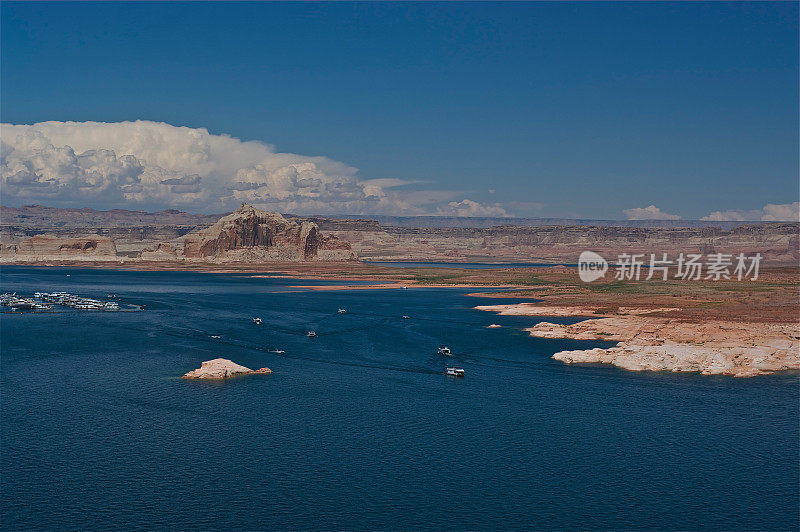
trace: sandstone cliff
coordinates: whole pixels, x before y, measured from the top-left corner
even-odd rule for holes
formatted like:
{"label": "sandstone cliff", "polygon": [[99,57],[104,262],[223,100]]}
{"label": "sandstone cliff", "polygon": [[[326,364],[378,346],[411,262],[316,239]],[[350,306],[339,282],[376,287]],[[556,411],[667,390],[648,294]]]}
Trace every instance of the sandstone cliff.
{"label": "sandstone cliff", "polygon": [[574,263],[583,250],[592,250],[611,259],[621,253],[668,253],[672,256],[678,253],[745,253],[749,255],[760,252],[766,261],[794,263],[800,258],[798,235],[799,223],[764,223],[743,225],[727,231],[716,227],[656,228],[571,225],[534,227],[500,226],[485,228],[382,227],[330,224],[321,225],[323,229],[350,242],[354,250],[362,260],[389,261],[437,261],[454,262],[487,261],[520,262],[533,261]]}
{"label": "sandstone cliff", "polygon": [[[175,261],[170,252],[160,253],[157,247],[164,241],[174,247],[178,259],[182,258],[184,240],[188,235],[196,247],[189,250],[190,260],[221,261],[305,260],[307,243],[311,258],[326,260],[349,259],[350,251],[364,260],[422,261],[575,262],[581,251],[590,249],[610,259],[621,253],[690,253],[761,253],[765,262],[796,264],[800,256],[800,223],[768,223],[671,221],[677,227],[649,227],[623,222],[564,220],[564,225],[524,225],[527,220],[497,219],[480,219],[478,226],[470,226],[476,219],[463,219],[464,227],[448,227],[430,218],[403,219],[403,226],[390,225],[400,221],[382,217],[385,223],[364,219],[305,218],[264,213],[270,225],[295,228],[294,232],[246,233],[255,227],[241,224],[241,234],[231,234],[219,240],[219,235],[209,237],[217,243],[201,242],[206,248],[204,253],[197,245],[219,221],[219,217],[171,211],[148,213],[133,211],[96,211],[89,209],[60,209],[37,206],[14,208],[0,206],[0,242],[17,245],[35,235],[46,234],[68,239],[79,238],[113,238],[119,256],[131,259]],[[268,240],[268,233],[277,245],[269,248],[262,243],[249,247],[253,242]],[[301,243],[301,228],[311,225],[316,231],[307,230]],[[411,227],[410,223],[432,225]],[[302,249],[302,254],[288,248]]]}
{"label": "sandstone cliff", "polygon": [[335,237],[321,235],[317,224],[307,221],[300,222],[288,221],[279,213],[260,210],[244,203],[237,211],[221,219],[211,227],[189,234],[185,237],[183,255],[188,259],[200,259],[218,262],[244,261],[249,262],[268,261],[355,260],[355,255],[351,250],[349,244]]}
{"label": "sandstone cliff", "polygon": [[54,260],[118,261],[116,246],[112,239],[105,237],[91,236],[70,238],[63,238],[51,235],[37,235],[15,244],[6,244],[0,245],[0,256],[3,260],[11,262],[28,262]]}
{"label": "sandstone cliff", "polygon": [[146,248],[142,250],[139,256],[142,260],[155,261],[173,261],[178,259],[178,255],[177,251],[173,245],[167,242],[161,242],[153,248]]}

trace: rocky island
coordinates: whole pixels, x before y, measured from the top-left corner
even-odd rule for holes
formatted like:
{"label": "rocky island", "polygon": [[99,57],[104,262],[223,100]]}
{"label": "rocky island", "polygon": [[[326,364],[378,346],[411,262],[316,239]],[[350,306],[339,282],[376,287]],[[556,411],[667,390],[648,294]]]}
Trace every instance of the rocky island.
{"label": "rocky island", "polygon": [[235,363],[230,360],[221,358],[211,360],[202,362],[201,367],[186,373],[182,378],[187,379],[225,379],[233,377],[254,374],[269,374],[273,372],[266,367],[255,370],[246,367]]}

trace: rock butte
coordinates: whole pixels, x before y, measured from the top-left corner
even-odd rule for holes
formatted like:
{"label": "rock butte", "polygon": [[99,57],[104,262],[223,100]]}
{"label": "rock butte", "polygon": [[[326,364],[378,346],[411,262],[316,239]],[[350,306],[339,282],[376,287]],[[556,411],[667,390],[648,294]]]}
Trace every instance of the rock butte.
{"label": "rock butte", "polygon": [[224,379],[236,376],[252,374],[269,374],[273,372],[266,367],[255,370],[237,364],[228,359],[219,358],[202,362],[201,367],[191,371],[182,376],[185,379]]}
{"label": "rock butte", "polygon": [[698,372],[705,375],[723,375],[746,377],[773,373],[779,371],[800,369],[800,326],[796,323],[735,322],[719,320],[696,323],[676,319],[645,315],[655,312],[669,312],[681,309],[667,308],[645,310],[620,308],[618,314],[597,318],[598,309],[556,306],[550,307],[522,303],[513,305],[497,305],[477,306],[478,310],[495,311],[502,315],[555,316],[592,316],[587,320],[569,325],[541,322],[526,330],[533,336],[541,338],[565,338],[583,340],[606,340],[619,342],[615,347],[584,350],[562,351],[554,354],[552,358],[567,363],[603,363],[634,371]]}
{"label": "rock butte", "polygon": [[188,259],[201,259],[222,262],[242,261],[255,262],[268,260],[287,261],[332,260],[351,260],[355,258],[349,244],[332,236],[324,237],[319,231],[317,224],[309,221],[296,222],[287,220],[279,213],[260,210],[250,205],[243,204],[236,212],[222,218],[210,227],[187,235],[184,241],[183,256]]}

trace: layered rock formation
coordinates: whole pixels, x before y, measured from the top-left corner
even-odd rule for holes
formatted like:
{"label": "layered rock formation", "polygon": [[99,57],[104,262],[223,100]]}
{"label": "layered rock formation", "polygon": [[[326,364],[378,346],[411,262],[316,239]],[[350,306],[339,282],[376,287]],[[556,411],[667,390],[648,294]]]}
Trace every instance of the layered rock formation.
{"label": "layered rock formation", "polygon": [[[376,227],[441,228],[491,228],[501,226],[534,227],[543,226],[600,226],[658,228],[687,228],[712,227],[725,230],[752,223],[743,221],[669,220],[610,220],[555,218],[462,217],[442,216],[407,216],[355,215],[330,218],[319,216],[305,218],[318,224],[322,230],[332,230],[331,224],[335,225],[337,230],[347,226],[360,231],[371,225]],[[14,207],[0,205],[0,219],[3,224],[21,226],[80,228],[97,227],[119,227],[210,226],[225,214],[214,215],[189,213],[172,209],[156,212],[135,211],[120,209],[102,211],[89,208],[61,208],[33,205]],[[300,218],[294,215],[286,215],[287,218]]]}
{"label": "layered rock formation", "polygon": [[11,262],[22,262],[56,260],[79,260],[102,261],[117,260],[117,250],[113,240],[106,237],[91,236],[71,238],[62,238],[51,235],[37,235],[15,244],[0,245],[0,257],[4,260]]}
{"label": "layered rock formation", "polygon": [[[350,251],[364,260],[426,261],[575,262],[582,251],[592,250],[612,260],[620,253],[669,253],[672,258],[678,253],[761,253],[765,262],[796,264],[800,256],[800,223],[776,223],[663,221],[671,227],[655,227],[653,222],[563,220],[563,225],[542,225],[546,220],[505,219],[381,218],[382,222],[364,219],[304,218],[274,214],[247,207],[260,213],[265,227],[258,230],[259,222],[233,223],[224,231],[216,232],[220,217],[173,211],[151,213],[118,210],[60,209],[38,206],[14,208],[0,206],[0,243],[17,245],[34,235],[49,234],[64,238],[109,238],[115,241],[117,254],[131,259],[156,260],[175,260],[170,254],[154,253],[161,242],[173,245],[178,260],[183,254],[184,238],[190,243],[186,256],[191,260],[222,261],[305,260],[342,260],[350,257]],[[460,227],[446,226],[460,222]]]}
{"label": "layered rock formation", "polygon": [[[777,371],[800,369],[800,326],[796,323],[735,322],[720,320],[711,320],[700,323],[647,315],[655,313],[668,313],[679,309],[671,308],[641,309],[621,309],[615,315],[590,319],[570,325],[541,322],[526,330],[534,337],[618,341],[615,347],[562,351],[554,354],[552,358],[567,363],[607,363],[627,370],[644,371],[698,372],[705,375],[717,374],[744,377],[773,373]],[[557,316],[596,316],[600,309],[565,307],[547,307],[522,303],[514,305],[479,306],[475,308],[498,312],[505,315]]]}
{"label": "layered rock formation", "polygon": [[528,330],[532,336],[555,338],[600,339],[620,339],[619,343],[613,348],[557,352],[554,359],[567,363],[608,363],[627,370],[642,371],[700,372],[705,375],[719,374],[740,377],[747,377],[800,368],[798,325],[789,324],[747,323],[712,321],[700,324],[660,318],[630,317],[594,319],[568,326],[541,323]]}
{"label": "layered rock formation", "polygon": [[217,221],[221,215],[214,215],[192,214],[172,209],[158,212],[133,211],[121,209],[101,211],[89,208],[58,208],[39,205],[29,205],[21,207],[0,206],[0,218],[3,224],[21,227],[58,227],[71,229],[124,227],[135,228],[146,226],[154,227],[173,226],[194,226],[202,225],[207,226]]}
{"label": "layered rock formation", "polygon": [[184,241],[183,255],[188,259],[201,259],[219,262],[242,261],[252,262],[265,261],[351,260],[355,258],[349,244],[331,236],[323,237],[316,223],[306,221],[300,222],[288,221],[279,213],[260,210],[244,204],[236,212],[222,218],[209,228],[187,235]]}
{"label": "layered rock formation", "polygon": [[269,374],[273,372],[270,369],[265,367],[258,370],[253,370],[235,363],[230,360],[221,358],[211,360],[202,362],[201,367],[184,374],[182,378],[187,379],[224,379],[237,376],[252,374]]}
{"label": "layered rock formation", "polygon": [[167,242],[161,242],[153,248],[147,248],[143,249],[139,256],[142,260],[155,261],[166,261],[177,260],[178,256],[177,251],[173,245]]}
{"label": "layered rock formation", "polygon": [[668,253],[671,257],[681,253],[744,253],[748,255],[760,252],[766,261],[796,263],[800,256],[799,223],[766,223],[743,225],[727,230],[716,227],[647,228],[643,227],[568,225],[558,226],[523,227],[506,225],[487,228],[379,227],[365,223],[360,228],[351,223],[343,224],[330,221],[319,225],[325,230],[350,242],[354,250],[362,260],[467,262],[472,261],[491,261],[522,262],[531,261],[576,263],[582,250],[591,250],[613,260],[621,253],[661,254]]}
{"label": "layered rock formation", "polygon": [[89,226],[77,228],[37,225],[33,221],[25,225],[0,225],[0,242],[7,245],[14,244],[18,245],[23,241],[38,235],[48,235],[65,240],[79,238],[84,239],[110,239],[114,241],[118,255],[129,258],[137,258],[142,252],[155,250],[160,243],[165,242],[173,246],[179,252],[182,247],[182,237],[189,233],[205,227],[173,225],[167,226],[151,226],[145,225],[137,227],[113,226]]}

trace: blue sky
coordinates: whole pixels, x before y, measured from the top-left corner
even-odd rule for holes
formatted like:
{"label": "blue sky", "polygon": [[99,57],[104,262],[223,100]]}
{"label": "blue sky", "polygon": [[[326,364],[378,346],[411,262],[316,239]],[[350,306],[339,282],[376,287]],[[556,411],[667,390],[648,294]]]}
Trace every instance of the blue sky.
{"label": "blue sky", "polygon": [[[283,209],[331,211],[493,214],[609,218],[640,217],[639,210],[655,204],[655,218],[667,213],[690,219],[731,211],[757,218],[766,204],[786,205],[798,201],[798,7],[796,3],[333,3],[136,3],[2,3],[2,123],[29,124],[46,121],[117,122],[141,120],[207,129],[209,133],[271,144],[275,151],[301,155],[291,163],[312,165],[287,177],[283,168],[258,169],[259,154],[239,165],[221,164],[206,173],[168,166],[179,156],[172,152],[156,170],[148,169],[155,157],[133,153],[153,186],[144,192],[134,173],[108,178],[123,192],[86,193],[86,168],[75,170],[81,189],[47,173],[67,170],[31,167],[32,145],[16,145],[15,178],[4,186],[3,203],[85,204],[98,208],[122,206],[214,211],[227,178]],[[87,132],[87,128],[47,133],[54,150],[69,145],[78,156],[89,149],[147,150],[124,143],[103,145],[104,134]],[[387,199],[369,202],[362,197],[377,186]],[[325,190],[292,188],[321,180]],[[307,158],[324,156],[326,167]],[[247,199],[240,190],[229,201]],[[2,133],[7,143],[18,131]]]}

